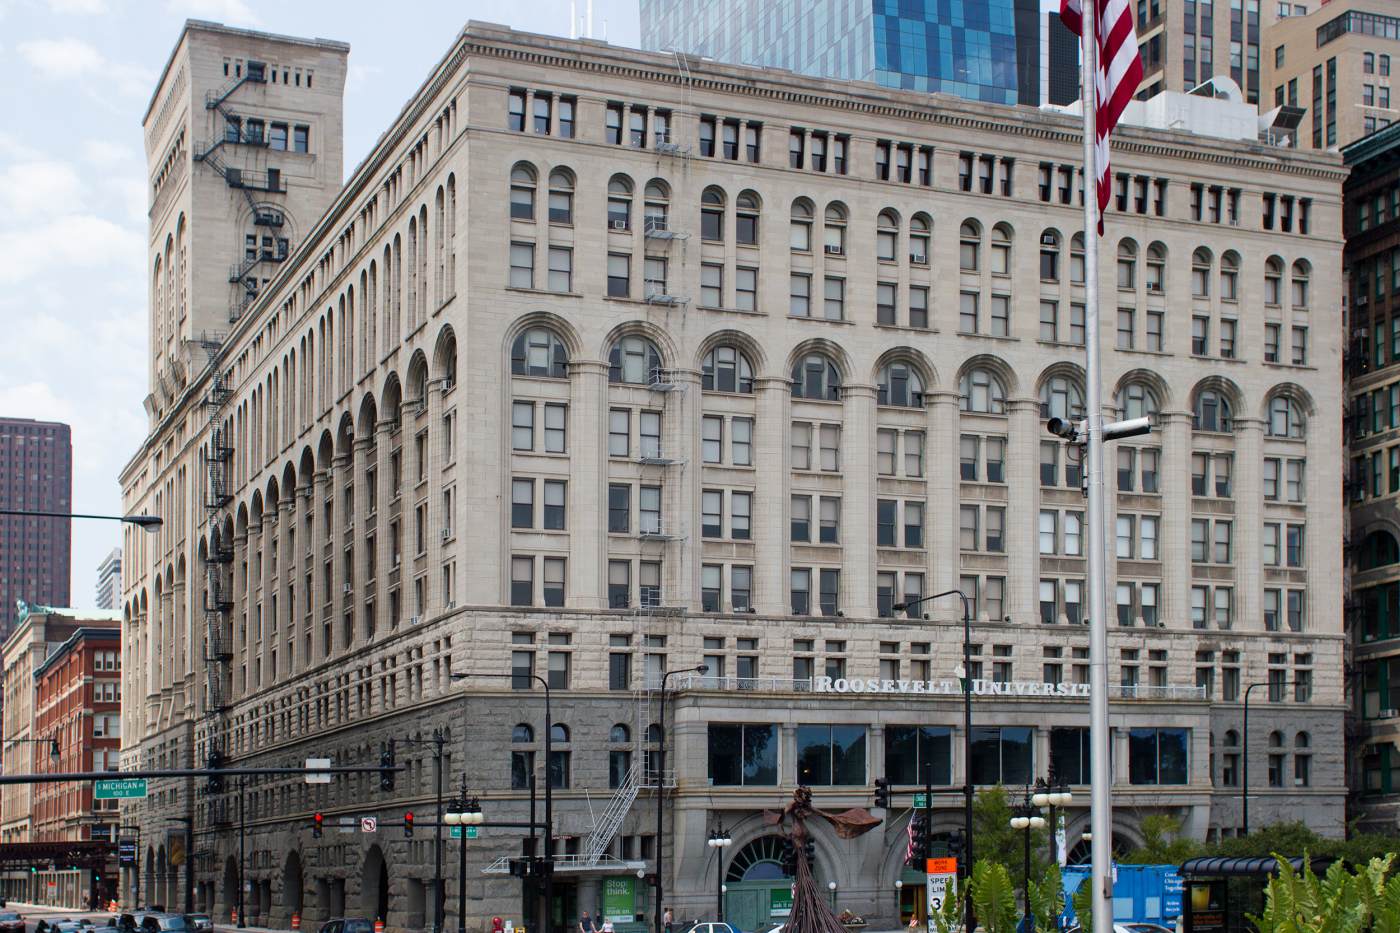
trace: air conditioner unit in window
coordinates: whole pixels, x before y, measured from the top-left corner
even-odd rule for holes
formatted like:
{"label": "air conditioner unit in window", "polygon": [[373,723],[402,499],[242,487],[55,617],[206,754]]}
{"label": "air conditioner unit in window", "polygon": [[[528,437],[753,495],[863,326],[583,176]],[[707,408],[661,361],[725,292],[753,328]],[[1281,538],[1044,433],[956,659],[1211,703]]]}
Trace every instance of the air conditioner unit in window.
{"label": "air conditioner unit in window", "polygon": [[839,256],[843,254],[843,249],[842,245],[828,244],[824,247],[825,254]]}
{"label": "air conditioner unit in window", "polygon": [[628,228],[627,220],[615,219],[611,223],[611,229],[619,231],[626,231]]}
{"label": "air conditioner unit in window", "polygon": [[911,253],[910,257],[910,261],[915,264],[927,264],[927,258],[926,254],[920,253]]}
{"label": "air conditioner unit in window", "polygon": [[1387,708],[1379,711],[1379,718],[1395,718],[1400,715],[1400,711],[1394,708]]}
{"label": "air conditioner unit in window", "polygon": [[444,528],[441,533],[441,537],[443,541],[447,541],[451,536],[452,533],[450,528]]}
{"label": "air conditioner unit in window", "polygon": [[352,584],[346,582],[343,586],[342,591],[344,595],[349,595],[353,592]]}
{"label": "air conditioner unit in window", "polygon": [[450,610],[455,608],[455,601],[449,600],[445,605],[446,609]]}
{"label": "air conditioner unit in window", "polygon": [[420,623],[421,617],[417,615],[410,616],[409,623],[411,625],[416,625]]}
{"label": "air conditioner unit in window", "polygon": [[1046,246],[1058,246],[1058,240],[1055,234],[1049,233],[1042,233],[1040,240],[1041,245]]}

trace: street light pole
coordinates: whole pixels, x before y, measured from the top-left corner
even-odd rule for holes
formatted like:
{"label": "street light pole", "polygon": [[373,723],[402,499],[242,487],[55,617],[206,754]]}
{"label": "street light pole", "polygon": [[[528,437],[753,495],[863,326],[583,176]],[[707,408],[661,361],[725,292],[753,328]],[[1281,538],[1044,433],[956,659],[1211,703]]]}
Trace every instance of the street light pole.
{"label": "street light pole", "polygon": [[[965,881],[970,879],[973,862],[973,805],[975,789],[971,772],[972,762],[972,700],[970,610],[969,597],[959,589],[952,589],[916,599],[893,604],[891,610],[909,613],[911,609],[923,603],[947,596],[956,595],[960,598],[963,611],[963,674],[962,679],[964,706],[964,845],[963,858],[959,865],[959,873]],[[964,901],[965,930],[973,930],[972,904],[969,884],[965,883],[960,888]]]}
{"label": "street light pole", "polygon": [[458,933],[465,933],[466,928],[465,919],[466,902],[465,881],[467,859],[466,850],[469,827],[480,825],[484,820],[479,801],[476,797],[468,798],[465,772],[461,778],[461,786],[458,798],[451,803],[443,819],[446,824],[460,829],[458,895]]}
{"label": "street light pole", "polygon": [[703,664],[692,668],[665,671],[661,677],[659,722],[661,731],[658,753],[658,764],[656,778],[656,818],[655,855],[656,867],[655,876],[654,933],[664,933],[662,920],[664,891],[663,866],[664,847],[663,838],[663,809],[666,742],[669,734],[665,716],[668,678],[676,674],[689,673],[707,674],[708,666]]}
{"label": "street light pole", "polygon": [[[1255,688],[1272,685],[1270,681],[1258,681],[1247,685],[1244,693],[1243,716],[1242,778],[1241,785],[1241,835],[1247,836],[1249,832],[1249,705],[1250,694]],[[1290,680],[1277,682],[1280,687],[1297,686],[1295,678]]]}
{"label": "street light pole", "polygon": [[458,680],[481,678],[511,678],[513,685],[517,677],[533,679],[545,689],[545,736],[544,741],[545,763],[545,817],[544,854],[546,865],[544,872],[544,896],[545,902],[544,933],[552,933],[554,830],[553,822],[551,766],[552,760],[552,709],[550,687],[547,679],[532,671],[528,673],[474,673],[454,672],[450,674],[451,679]]}
{"label": "street light pole", "polygon": [[1041,794],[1032,794],[1031,788],[1028,784],[1025,789],[1024,801],[1013,809],[1016,815],[1010,820],[1010,827],[1015,830],[1023,830],[1023,887],[1022,895],[1023,911],[1023,930],[1032,929],[1029,919],[1030,912],[1029,893],[1030,853],[1030,842],[1032,830],[1044,827],[1046,823],[1045,819],[1038,814],[1040,804],[1035,801]]}
{"label": "street light pole", "polygon": [[132,524],[150,531],[154,530],[162,525],[163,521],[159,516],[140,514],[125,516],[104,515],[80,513],[69,513],[38,510],[0,509],[0,516],[37,517],[69,519],[112,520]]}
{"label": "street light pole", "polygon": [[724,897],[725,888],[724,881],[724,870],[723,851],[732,844],[732,838],[729,832],[724,829],[721,821],[711,833],[707,844],[716,851],[717,891],[717,905],[716,920],[723,923],[725,910]]}
{"label": "street light pole", "polygon": [[435,875],[434,892],[434,933],[442,933],[445,919],[445,893],[442,888],[444,882],[442,869],[443,841],[442,833],[444,784],[443,763],[445,736],[440,728],[435,728],[433,735],[435,768],[436,796],[435,843],[434,860]]}
{"label": "street light pole", "polygon": [[244,794],[244,781],[241,776],[238,781],[239,807],[239,846],[240,854],[239,859],[237,905],[238,911],[237,926],[240,930],[246,928],[245,906],[244,902],[246,850],[246,831]]}

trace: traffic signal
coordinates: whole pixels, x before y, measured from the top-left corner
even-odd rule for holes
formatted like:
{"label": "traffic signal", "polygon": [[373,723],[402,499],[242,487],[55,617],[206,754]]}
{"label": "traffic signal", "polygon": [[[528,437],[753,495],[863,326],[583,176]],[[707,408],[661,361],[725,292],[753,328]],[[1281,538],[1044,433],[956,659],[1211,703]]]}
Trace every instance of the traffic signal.
{"label": "traffic signal", "polygon": [[786,877],[796,877],[797,870],[796,857],[796,849],[794,844],[791,839],[784,839],[782,844],[781,865],[783,872]]}
{"label": "traffic signal", "polygon": [[392,739],[382,748],[380,762],[380,790],[386,792],[393,791],[395,786],[395,743]]}
{"label": "traffic signal", "polygon": [[403,824],[404,828],[404,834],[406,838],[412,838],[414,834],[414,817],[413,812],[409,811],[404,814]]}
{"label": "traffic signal", "polygon": [[949,858],[961,859],[964,851],[964,838],[961,830],[952,830],[948,836],[946,846],[946,853]]}
{"label": "traffic signal", "polygon": [[312,830],[313,838],[317,839],[322,838],[324,818],[322,813],[316,812],[313,816],[313,825]]}
{"label": "traffic signal", "polygon": [[889,782],[886,778],[878,778],[875,780],[874,807],[888,809],[891,804],[891,798]]}
{"label": "traffic signal", "polygon": [[907,829],[908,840],[906,850],[906,864],[918,867],[922,866],[929,856],[928,845],[928,818],[922,811],[915,811],[909,822]]}
{"label": "traffic signal", "polygon": [[[224,779],[222,775],[212,774],[207,777],[206,790],[209,794],[221,794],[224,790]],[[223,754],[217,750],[211,750],[207,756],[206,767],[210,770],[219,770],[225,766],[225,760]]]}

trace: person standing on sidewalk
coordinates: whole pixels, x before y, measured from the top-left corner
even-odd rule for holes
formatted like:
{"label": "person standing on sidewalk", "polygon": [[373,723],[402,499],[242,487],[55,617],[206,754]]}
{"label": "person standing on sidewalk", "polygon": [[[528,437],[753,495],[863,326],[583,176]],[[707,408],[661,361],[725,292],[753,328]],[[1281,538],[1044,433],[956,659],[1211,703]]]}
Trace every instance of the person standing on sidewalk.
{"label": "person standing on sidewalk", "polygon": [[663,921],[664,933],[673,933],[674,920],[671,908],[666,907],[663,913],[662,919]]}

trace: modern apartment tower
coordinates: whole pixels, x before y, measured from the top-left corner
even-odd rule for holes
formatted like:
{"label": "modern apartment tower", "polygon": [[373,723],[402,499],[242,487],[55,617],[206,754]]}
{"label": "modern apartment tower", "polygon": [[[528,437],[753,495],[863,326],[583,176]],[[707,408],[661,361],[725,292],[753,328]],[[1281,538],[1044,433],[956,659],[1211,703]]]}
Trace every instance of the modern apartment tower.
{"label": "modern apartment tower", "polygon": [[[71,520],[33,516],[0,515],[0,638],[10,630],[19,600],[31,605],[68,606],[70,602]],[[72,451],[70,426],[62,423],[0,417],[0,509],[30,512],[70,513],[72,504]]]}

